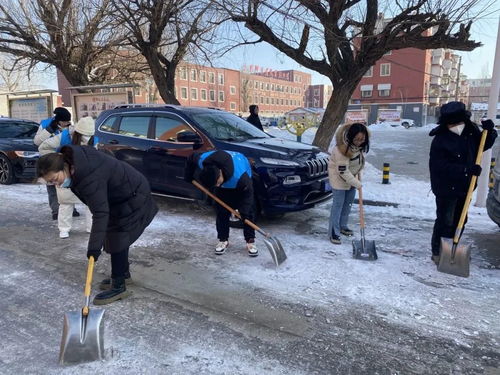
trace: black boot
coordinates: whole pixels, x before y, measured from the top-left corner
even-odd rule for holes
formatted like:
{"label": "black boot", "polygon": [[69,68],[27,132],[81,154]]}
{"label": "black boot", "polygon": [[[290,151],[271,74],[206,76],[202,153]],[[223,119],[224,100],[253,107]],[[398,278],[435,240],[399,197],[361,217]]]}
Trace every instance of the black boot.
{"label": "black boot", "polygon": [[340,238],[335,232],[332,227],[332,232],[330,237],[330,241],[334,244],[341,244],[341,240]]}
{"label": "black boot", "polygon": [[[99,289],[102,290],[109,290],[111,286],[112,279],[110,278],[106,278],[99,283]],[[127,286],[133,284],[133,280],[131,278],[130,272],[126,272],[125,275],[125,283]]]}
{"label": "black boot", "polygon": [[112,287],[108,290],[100,293],[96,295],[93,301],[93,305],[103,305],[108,304],[121,299],[124,299],[131,295],[131,292],[126,290],[125,278],[124,277],[112,278]]}

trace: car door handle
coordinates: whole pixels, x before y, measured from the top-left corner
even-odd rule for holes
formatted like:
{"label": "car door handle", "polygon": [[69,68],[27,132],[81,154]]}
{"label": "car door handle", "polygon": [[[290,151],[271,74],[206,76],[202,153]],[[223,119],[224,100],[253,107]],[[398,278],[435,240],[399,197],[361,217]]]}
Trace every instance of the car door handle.
{"label": "car door handle", "polygon": [[117,144],[120,142],[117,140],[111,140],[107,143],[112,144]]}

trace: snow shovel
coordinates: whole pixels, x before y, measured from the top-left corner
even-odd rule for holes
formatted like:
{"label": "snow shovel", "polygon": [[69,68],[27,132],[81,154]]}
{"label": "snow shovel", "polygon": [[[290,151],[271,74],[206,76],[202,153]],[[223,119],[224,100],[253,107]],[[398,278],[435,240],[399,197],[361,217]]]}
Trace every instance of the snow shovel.
{"label": "snow shovel", "polygon": [[104,313],[104,309],[89,309],[90,292],[94,265],[94,258],[92,255],[89,260],[84,294],[86,298],[85,304],[82,310],[69,312],[65,314],[59,360],[60,364],[72,364],[97,360],[102,360],[104,357],[104,349],[103,334],[104,328],[102,324],[102,320]]}
{"label": "snow shovel", "polygon": [[[462,277],[469,277],[470,257],[471,250],[470,248],[470,244],[460,244],[459,242],[471,200],[475,185],[477,180],[477,176],[473,175],[471,179],[466,197],[459,221],[453,239],[449,238],[441,238],[440,260],[438,266],[438,271]],[[486,141],[487,131],[483,129],[475,164],[481,164],[485,141]]]}
{"label": "snow shovel", "polygon": [[[264,232],[263,230],[253,223],[246,218],[243,222],[264,236],[264,241],[267,247],[276,266],[278,266],[285,261],[287,257],[283,248],[280,242],[276,237],[272,237],[269,233]],[[211,198],[238,218],[242,219],[240,213],[230,207],[200,184],[194,180],[191,182],[199,189]]]}
{"label": "snow shovel", "polygon": [[[364,212],[363,203],[362,186],[358,190],[359,196],[358,200],[359,200],[360,227],[361,240],[352,240],[353,250],[353,255],[354,259],[369,260],[373,261],[378,259],[374,240],[365,240],[365,231]],[[361,176],[359,174],[359,180],[361,180]]]}

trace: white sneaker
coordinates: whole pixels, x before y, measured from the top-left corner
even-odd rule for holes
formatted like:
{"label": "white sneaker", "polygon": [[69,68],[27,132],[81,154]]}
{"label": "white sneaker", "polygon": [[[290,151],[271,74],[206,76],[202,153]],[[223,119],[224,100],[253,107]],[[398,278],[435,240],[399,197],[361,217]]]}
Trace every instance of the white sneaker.
{"label": "white sneaker", "polygon": [[224,253],[227,248],[229,244],[228,241],[219,241],[216,246],[215,249],[215,254],[220,255]]}
{"label": "white sneaker", "polygon": [[256,243],[247,243],[246,246],[248,253],[248,254],[250,257],[254,257],[258,256],[258,250],[255,244]]}
{"label": "white sneaker", "polygon": [[59,235],[60,238],[62,239],[69,238],[69,232],[63,232],[61,231]]}

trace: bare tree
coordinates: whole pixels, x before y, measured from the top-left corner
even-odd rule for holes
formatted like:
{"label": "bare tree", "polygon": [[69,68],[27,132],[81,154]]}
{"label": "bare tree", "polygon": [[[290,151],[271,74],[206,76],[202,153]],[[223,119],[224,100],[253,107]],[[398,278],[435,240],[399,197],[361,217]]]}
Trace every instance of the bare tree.
{"label": "bare tree", "polygon": [[26,66],[30,71],[39,63],[49,64],[58,68],[71,84],[77,86],[105,82],[112,76],[117,80],[127,80],[126,76],[137,70],[137,63],[122,64],[127,58],[133,58],[133,52],[120,49],[125,37],[111,11],[111,0],[1,0],[0,5],[0,51],[12,55],[15,59],[14,66]]}
{"label": "bare tree", "polygon": [[[470,29],[472,20],[488,10],[495,1],[467,0],[460,1],[450,0],[410,0],[406,1],[348,0],[237,0],[220,2],[234,21],[242,24],[262,40],[268,43],[300,64],[325,76],[331,80],[334,90],[313,143],[323,149],[327,149],[337,127],[341,123],[353,92],[367,70],[387,52],[410,47],[422,49],[446,48],[469,51],[481,45],[477,42],[470,39]],[[385,12],[387,19],[380,13]]]}
{"label": "bare tree", "polygon": [[128,42],[144,56],[161,97],[165,103],[180,104],[175,96],[175,77],[177,66],[194,50],[202,54],[206,53],[205,46],[213,40],[216,27],[221,21],[221,16],[215,10],[211,1],[175,0],[112,0],[115,6],[115,12],[128,30]]}

